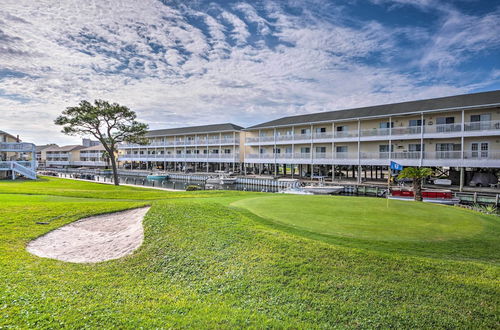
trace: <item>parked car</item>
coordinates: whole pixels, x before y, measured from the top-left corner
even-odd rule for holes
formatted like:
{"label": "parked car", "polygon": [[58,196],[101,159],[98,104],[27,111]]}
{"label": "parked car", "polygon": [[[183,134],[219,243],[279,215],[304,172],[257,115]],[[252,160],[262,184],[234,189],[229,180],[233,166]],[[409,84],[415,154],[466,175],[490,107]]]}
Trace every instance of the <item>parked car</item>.
{"label": "parked car", "polygon": [[492,173],[486,172],[484,173],[478,172],[476,173],[475,173],[472,179],[469,183],[469,186],[480,187],[488,187],[491,185],[498,184],[498,178]]}

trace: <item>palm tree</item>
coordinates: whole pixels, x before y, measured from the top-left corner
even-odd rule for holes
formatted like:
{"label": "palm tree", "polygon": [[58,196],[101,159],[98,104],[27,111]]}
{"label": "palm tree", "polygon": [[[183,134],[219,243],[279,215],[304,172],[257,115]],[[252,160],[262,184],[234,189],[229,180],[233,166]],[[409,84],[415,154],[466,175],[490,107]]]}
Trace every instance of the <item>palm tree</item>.
{"label": "palm tree", "polygon": [[418,167],[406,167],[399,173],[398,178],[401,179],[407,178],[413,180],[413,184],[414,196],[415,201],[422,201],[422,183],[424,179],[430,176],[434,172],[430,168]]}

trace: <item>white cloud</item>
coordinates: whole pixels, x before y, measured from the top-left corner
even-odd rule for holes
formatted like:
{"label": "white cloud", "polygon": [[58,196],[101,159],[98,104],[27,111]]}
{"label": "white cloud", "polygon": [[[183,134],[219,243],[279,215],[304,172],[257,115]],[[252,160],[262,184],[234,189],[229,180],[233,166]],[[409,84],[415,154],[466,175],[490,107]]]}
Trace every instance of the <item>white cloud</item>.
{"label": "white cloud", "polygon": [[[101,98],[127,105],[138,112],[140,118],[155,128],[225,122],[248,125],[286,115],[370,105],[466,92],[471,86],[438,82],[431,87],[425,84],[423,74],[409,75],[392,64],[404,50],[397,48],[401,35],[418,42],[428,41],[430,45],[419,51],[422,56],[416,61],[422,70],[433,64],[439,55],[456,56],[471,51],[479,51],[485,43],[497,41],[487,27],[495,18],[493,14],[479,18],[466,17],[470,20],[470,30],[455,38],[445,38],[457,26],[451,18],[441,29],[443,40],[431,40],[429,31],[418,28],[393,29],[375,21],[364,22],[358,26],[347,26],[330,14],[322,18],[299,0],[290,4],[303,8],[300,16],[288,14],[278,2],[267,1],[258,7],[252,3],[239,3],[232,7],[212,4],[208,10],[195,6],[170,6],[155,0],[98,0],[82,2],[78,0],[52,1],[4,0],[0,12],[0,68],[25,75],[0,78],[0,109],[3,118],[10,118],[0,123],[0,128],[36,142],[78,142],[57,133],[59,129],[52,124],[54,119],[65,107],[77,104],[82,99]],[[488,80],[498,79],[498,75],[491,75]],[[375,55],[377,63],[370,62]]]}

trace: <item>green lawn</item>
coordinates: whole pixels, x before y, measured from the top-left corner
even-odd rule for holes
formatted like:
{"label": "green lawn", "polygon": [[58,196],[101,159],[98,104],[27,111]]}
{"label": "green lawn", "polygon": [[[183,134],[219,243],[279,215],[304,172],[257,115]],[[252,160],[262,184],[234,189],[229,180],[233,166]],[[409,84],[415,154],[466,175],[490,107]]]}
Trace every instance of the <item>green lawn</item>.
{"label": "green lawn", "polygon": [[[449,207],[391,201],[388,209],[384,199],[309,196],[286,196],[236,192],[204,192],[176,193],[127,187],[119,187],[51,178],[36,182],[0,182],[0,327],[33,328],[81,328],[154,328],[180,327],[203,328],[265,327],[284,328],[374,328],[499,328],[499,219]],[[145,205],[153,205],[144,222],[145,238],[143,246],[132,255],[116,260],[95,264],[73,264],[35,257],[24,251],[28,242],[48,231],[85,216]],[[398,220],[398,213],[411,215],[409,219]]]}

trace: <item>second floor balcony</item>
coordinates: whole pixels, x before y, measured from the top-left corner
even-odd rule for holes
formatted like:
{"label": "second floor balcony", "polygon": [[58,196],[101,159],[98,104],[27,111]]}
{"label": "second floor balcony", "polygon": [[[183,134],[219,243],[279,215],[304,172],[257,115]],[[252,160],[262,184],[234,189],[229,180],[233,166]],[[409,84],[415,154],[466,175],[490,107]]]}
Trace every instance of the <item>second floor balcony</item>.
{"label": "second floor balcony", "polygon": [[390,128],[376,128],[355,130],[357,129],[331,132],[299,134],[292,134],[271,136],[250,137],[246,138],[247,145],[255,145],[264,144],[264,145],[285,143],[290,144],[295,143],[348,141],[363,140],[374,140],[381,139],[386,140],[392,137],[395,139],[409,138],[413,139],[422,137],[437,137],[441,136],[445,137],[466,135],[476,135],[484,133],[496,135],[500,135],[500,121],[484,121],[480,122],[465,122],[462,126],[462,123],[432,125],[418,126],[402,126]]}

